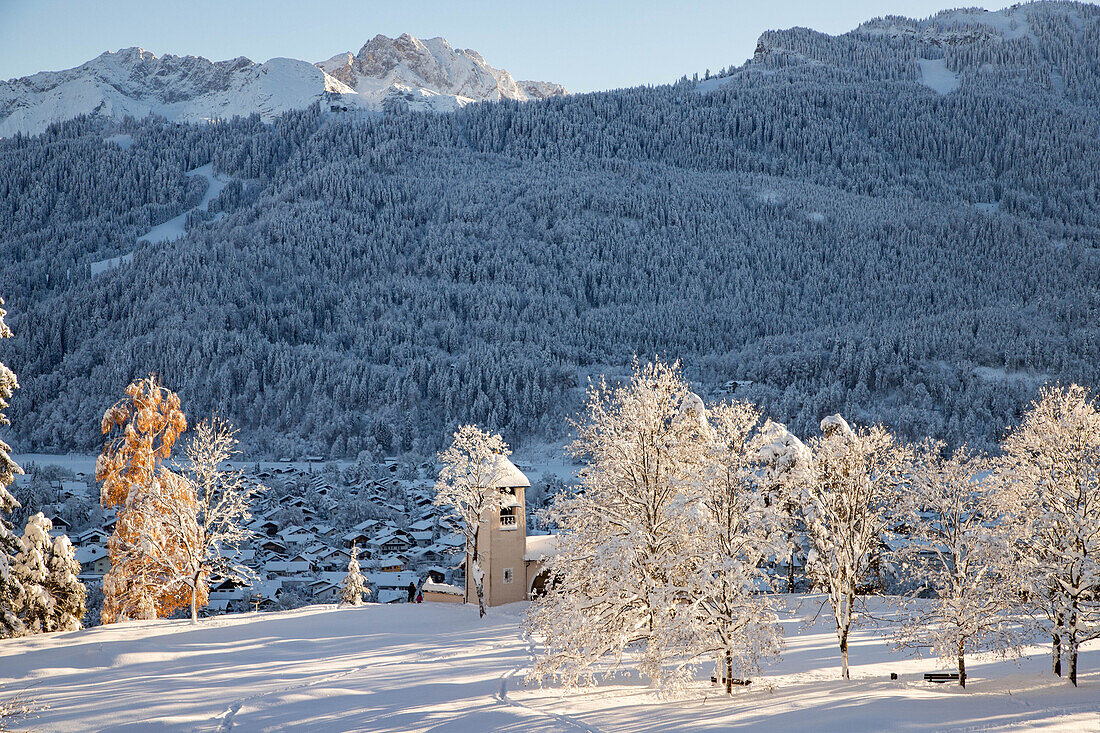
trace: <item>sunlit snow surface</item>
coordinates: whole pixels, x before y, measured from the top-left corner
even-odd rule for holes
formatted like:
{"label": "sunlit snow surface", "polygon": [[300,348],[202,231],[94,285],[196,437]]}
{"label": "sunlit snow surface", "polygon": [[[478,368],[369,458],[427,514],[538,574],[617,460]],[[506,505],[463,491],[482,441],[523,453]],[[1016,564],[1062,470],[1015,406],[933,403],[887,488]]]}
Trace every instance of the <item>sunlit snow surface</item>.
{"label": "sunlit snow surface", "polygon": [[[1051,677],[1044,646],[1021,663],[971,659],[968,689],[923,683],[920,673],[937,669],[937,663],[897,653],[872,631],[858,632],[852,650],[852,682],[840,682],[835,638],[823,616],[807,631],[799,620],[816,610],[818,598],[807,598],[784,614],[789,646],[782,663],[728,700],[704,680],[686,700],[662,701],[629,675],[591,690],[525,689],[522,682],[532,646],[524,639],[520,623],[525,603],[495,609],[482,621],[472,606],[369,604],[353,610],[318,605],[291,612],[217,617],[194,627],[186,621],[139,622],[0,642],[0,696],[27,689],[51,707],[30,724],[40,731],[154,730],[483,731],[693,731],[753,727],[773,731],[843,731],[977,729],[1100,730],[1100,645],[1095,641],[1081,657],[1081,687],[1075,690]],[[889,682],[889,672],[899,672],[900,681]]]}

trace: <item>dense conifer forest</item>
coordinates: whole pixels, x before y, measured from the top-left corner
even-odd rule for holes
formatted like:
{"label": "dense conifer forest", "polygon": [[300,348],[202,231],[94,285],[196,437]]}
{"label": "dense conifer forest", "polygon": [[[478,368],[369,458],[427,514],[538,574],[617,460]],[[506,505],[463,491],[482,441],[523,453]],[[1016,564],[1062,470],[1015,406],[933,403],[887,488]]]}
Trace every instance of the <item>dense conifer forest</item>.
{"label": "dense conifer forest", "polygon": [[[315,106],[266,124],[257,117],[200,125],[77,118],[36,137],[0,140],[0,287],[13,333],[4,357],[21,381],[9,414],[18,449],[92,450],[100,444],[98,417],[128,382],[154,371],[200,415],[217,408],[243,428],[257,454],[434,451],[457,422],[477,422],[519,444],[532,437],[559,439],[592,373],[628,373],[632,354],[683,360],[686,375],[707,395],[738,379],[737,394],[803,434],[832,412],[887,425],[903,435],[992,447],[1046,380],[1100,385],[1100,7],[1055,2],[1023,6],[1010,27],[979,26],[958,13],[923,22],[883,18],[837,38],[804,29],[766,33],[752,59],[716,78],[519,103],[480,103],[449,114],[354,115]],[[186,173],[207,164],[233,180],[206,210],[194,210],[208,184]],[[165,242],[136,241],[151,228],[188,211],[186,236]],[[929,88],[927,68],[937,68],[957,89]],[[133,253],[133,259],[113,268],[104,261]]]}

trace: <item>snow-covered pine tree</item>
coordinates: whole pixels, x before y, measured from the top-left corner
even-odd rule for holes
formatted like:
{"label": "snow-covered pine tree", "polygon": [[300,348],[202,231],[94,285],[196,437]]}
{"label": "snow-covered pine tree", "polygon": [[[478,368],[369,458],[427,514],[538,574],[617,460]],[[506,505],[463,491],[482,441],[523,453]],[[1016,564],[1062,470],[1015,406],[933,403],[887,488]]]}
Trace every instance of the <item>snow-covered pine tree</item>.
{"label": "snow-covered pine tree", "polygon": [[[11,447],[0,439],[0,513],[10,512],[13,507],[7,506],[15,499],[5,499],[6,488],[12,484],[15,476],[23,473],[21,469],[10,456]],[[4,363],[0,361],[0,427],[11,424],[4,411],[9,405],[14,392],[19,386],[16,376]],[[13,335],[4,320],[6,314],[3,298],[0,298],[0,339],[9,338]]]}
{"label": "snow-covered pine tree", "polygon": [[848,641],[862,591],[871,583],[874,570],[880,557],[892,507],[909,464],[911,451],[900,444],[881,425],[856,431],[838,414],[821,420],[822,436],[811,439],[808,447],[811,458],[807,480],[802,483],[802,514],[812,549],[807,560],[807,571],[816,586],[824,590],[833,613],[841,655],[842,677],[849,680]]}
{"label": "snow-covered pine tree", "polygon": [[[11,485],[16,475],[23,474],[22,470],[10,456],[11,447],[0,439],[0,638],[23,634],[23,626],[18,614],[23,592],[12,566],[20,545],[11,525],[5,516],[20,506],[7,487]],[[0,427],[8,425],[9,421],[4,411],[8,407],[14,392],[19,386],[15,375],[4,363],[0,361]],[[5,323],[4,301],[0,297],[0,339],[10,338],[12,333]]]}
{"label": "snow-covered pine tree", "polygon": [[354,543],[348,565],[347,574],[342,582],[340,593],[340,605],[360,606],[363,601],[362,596],[371,592],[366,585],[365,580],[360,570],[358,559],[358,548]]}
{"label": "snow-covered pine tree", "polygon": [[500,509],[502,499],[498,484],[506,466],[500,459],[510,455],[510,449],[499,434],[490,434],[475,425],[461,425],[453,435],[451,445],[437,457],[442,466],[435,488],[435,505],[452,508],[458,515],[462,523],[458,530],[466,540],[466,571],[473,580],[478,601],[480,616],[485,616],[484,573],[481,567],[478,543],[483,515]]}
{"label": "snow-covered pine tree", "polygon": [[762,568],[784,544],[784,535],[775,515],[776,508],[765,503],[766,494],[759,490],[752,437],[761,413],[748,403],[725,403],[710,407],[706,414],[710,438],[702,468],[700,518],[693,549],[697,563],[691,576],[699,652],[713,658],[727,694],[732,694],[734,674],[741,678],[757,671],[763,660],[777,656],[782,647],[782,630],[767,594],[768,579]]}
{"label": "snow-covered pine tree", "polygon": [[54,538],[47,565],[48,573],[45,584],[46,589],[53,601],[53,607],[48,619],[46,631],[71,631],[80,629],[86,610],[86,589],[79,579],[80,565],[75,556],[74,548],[68,536],[62,535]]}
{"label": "snow-covered pine tree", "polygon": [[144,515],[139,534],[139,549],[163,570],[166,587],[181,587],[189,600],[192,622],[197,624],[199,608],[207,604],[210,577],[247,582],[255,574],[236,559],[240,548],[254,533],[246,526],[251,517],[249,506],[252,497],[256,492],[244,478],[242,471],[227,467],[227,463],[236,453],[236,430],[228,423],[217,416],[199,423],[186,450],[189,466],[185,475],[162,469],[147,490],[142,491],[133,506]]}
{"label": "snow-covered pine tree", "polygon": [[548,570],[555,583],[532,607],[528,620],[529,629],[543,644],[530,677],[535,681],[554,677],[568,684],[592,680],[597,663],[609,662],[609,673],[623,662],[625,654],[637,655],[637,669],[657,688],[671,688],[683,679],[687,663],[697,657],[698,641],[692,611],[693,543],[699,524],[700,472],[707,439],[702,420],[682,418],[698,412],[683,410],[689,394],[678,365],[655,361],[641,366],[636,360],[631,382],[613,388],[602,382],[589,388],[586,413],[574,424],[577,437],[569,449],[573,455],[586,461],[578,494],[556,501],[549,518],[559,527],[558,554],[549,560]]}
{"label": "snow-covered pine tree", "polygon": [[923,445],[911,475],[909,489],[900,496],[900,517],[909,531],[893,558],[916,583],[911,588],[905,624],[899,628],[896,638],[901,647],[928,648],[944,661],[957,667],[960,686],[966,687],[966,653],[995,652],[1003,655],[1018,652],[1021,640],[1019,620],[1011,612],[1019,606],[1023,588],[1015,562],[1013,525],[1006,520],[1007,510],[995,481],[990,480],[991,461],[961,446],[948,459],[943,458],[943,442],[929,442]]}
{"label": "snow-covered pine tree", "polygon": [[1100,416],[1094,395],[1086,388],[1076,385],[1046,387],[1025,414],[1021,423],[1009,433],[1002,444],[1004,462],[1000,474],[1019,508],[1017,518],[1028,540],[1023,544],[1022,569],[1029,580],[1031,596],[1037,600],[1044,627],[1051,636],[1054,673],[1060,675],[1063,650],[1068,657],[1070,683],[1076,686],[1078,649],[1082,642],[1100,636],[1100,504]]}
{"label": "snow-covered pine tree", "polygon": [[[103,624],[126,619],[150,619],[187,606],[191,599],[190,589],[182,584],[165,585],[165,580],[175,572],[155,560],[142,547],[158,529],[146,526],[150,512],[139,509],[145,503],[144,494],[161,490],[153,485],[164,475],[163,462],[167,460],[178,437],[187,427],[178,396],[160,385],[156,377],[152,375],[127,386],[125,397],[105,412],[101,424],[102,433],[110,436],[96,464],[96,479],[101,482],[101,501],[104,507],[117,509],[116,529],[107,544],[112,566],[103,579]],[[182,548],[168,545],[165,537],[157,537],[152,541],[161,546],[161,552],[177,556]]]}
{"label": "snow-covered pine tree", "polygon": [[24,629],[19,613],[22,605],[23,590],[14,567],[15,557],[19,550],[21,544],[3,515],[20,506],[3,485],[0,485],[0,638],[23,635]]}
{"label": "snow-covered pine tree", "polygon": [[52,545],[51,531],[53,523],[40,512],[29,518],[20,542],[21,547],[15,559],[14,570],[23,591],[20,611],[26,634],[38,634],[49,630],[49,622],[53,609],[54,603],[47,586],[49,571],[47,565]]}
{"label": "snow-covered pine tree", "polygon": [[808,479],[812,461],[812,456],[807,446],[783,425],[768,419],[754,439],[754,460],[761,468],[758,478],[760,489],[767,498],[767,504],[774,509],[773,519],[778,521],[783,527],[785,538],[784,554],[787,567],[787,593],[795,592],[795,565],[800,556],[804,561],[801,535],[797,530],[801,517],[802,486]]}

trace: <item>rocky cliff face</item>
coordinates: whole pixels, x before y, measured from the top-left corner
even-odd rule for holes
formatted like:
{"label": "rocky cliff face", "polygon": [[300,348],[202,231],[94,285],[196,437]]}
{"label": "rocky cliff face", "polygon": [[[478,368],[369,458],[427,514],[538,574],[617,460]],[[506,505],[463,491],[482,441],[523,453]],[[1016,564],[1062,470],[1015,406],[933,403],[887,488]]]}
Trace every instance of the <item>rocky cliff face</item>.
{"label": "rocky cliff face", "polygon": [[526,100],[566,94],[560,85],[545,82],[517,81],[506,71],[489,65],[479,53],[470,49],[454,49],[443,37],[421,40],[404,33],[396,39],[378,35],[363,46],[357,54],[342,53],[316,65],[329,75],[351,88],[367,105],[377,105],[388,99],[403,98],[411,108],[438,110],[453,109],[473,101]]}

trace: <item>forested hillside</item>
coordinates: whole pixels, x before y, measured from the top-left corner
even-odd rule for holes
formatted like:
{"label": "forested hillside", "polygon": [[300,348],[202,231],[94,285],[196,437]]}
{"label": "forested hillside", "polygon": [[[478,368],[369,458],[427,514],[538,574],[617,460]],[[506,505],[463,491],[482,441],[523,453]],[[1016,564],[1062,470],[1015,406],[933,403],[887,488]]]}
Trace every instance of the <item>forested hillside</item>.
{"label": "forested hillside", "polygon": [[[81,118],[34,137],[0,141],[0,286],[14,335],[4,357],[21,381],[10,411],[18,448],[89,449],[98,445],[99,418],[130,380],[156,370],[195,415],[218,409],[246,430],[253,449],[269,453],[434,450],[456,422],[479,422],[514,442],[562,431],[589,374],[620,371],[635,354],[679,358],[704,393],[730,380],[752,381],[737,392],[801,433],[838,410],[860,422],[882,421],[904,434],[992,445],[1044,380],[1100,383],[1100,7],[1042,2],[995,14],[953,12],[924,22],[880,19],[838,38],[800,29],[764,34],[753,59],[715,79],[526,102],[479,103],[449,114],[352,115],[315,107],[264,124],[256,117],[207,126]],[[189,213],[186,237],[163,242],[135,241],[154,226],[197,206],[207,182],[186,172],[209,163],[233,180],[206,210]],[[133,252],[132,262],[104,263]]]}

